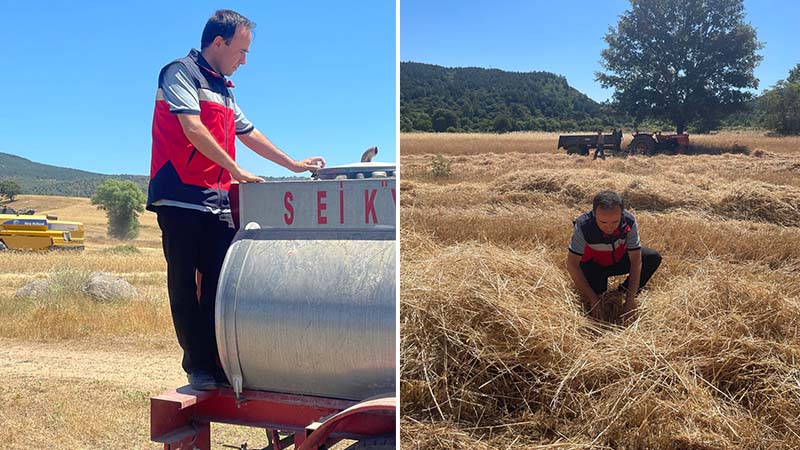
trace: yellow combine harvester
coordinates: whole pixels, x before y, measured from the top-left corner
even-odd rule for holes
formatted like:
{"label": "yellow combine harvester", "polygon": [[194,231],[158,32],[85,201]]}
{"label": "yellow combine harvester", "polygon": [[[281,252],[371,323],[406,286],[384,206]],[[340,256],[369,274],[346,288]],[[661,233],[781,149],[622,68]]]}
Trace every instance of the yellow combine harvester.
{"label": "yellow combine harvester", "polygon": [[0,251],[9,250],[15,250],[84,249],[84,226],[81,222],[61,221],[55,216],[36,214],[30,209],[24,213],[19,213],[9,208],[0,208]]}

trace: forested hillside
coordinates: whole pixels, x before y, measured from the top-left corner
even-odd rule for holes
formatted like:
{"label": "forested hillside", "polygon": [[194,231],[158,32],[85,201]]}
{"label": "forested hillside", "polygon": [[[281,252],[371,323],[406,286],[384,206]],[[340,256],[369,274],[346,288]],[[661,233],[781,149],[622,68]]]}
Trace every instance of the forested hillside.
{"label": "forested hillside", "polygon": [[546,131],[606,128],[616,125],[606,112],[601,111],[601,105],[570,86],[563,76],[545,72],[508,72],[496,69],[472,68],[448,68],[435,65],[403,61],[401,65],[401,131],[494,131],[541,130]]}

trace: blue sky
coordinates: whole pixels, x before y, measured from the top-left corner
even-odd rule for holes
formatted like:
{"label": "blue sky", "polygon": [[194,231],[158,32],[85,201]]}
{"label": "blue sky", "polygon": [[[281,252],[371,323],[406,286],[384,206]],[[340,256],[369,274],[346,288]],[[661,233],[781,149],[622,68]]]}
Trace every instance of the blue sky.
{"label": "blue sky", "polygon": [[[380,161],[396,161],[396,61],[395,4],[387,1],[353,0],[334,2],[319,0],[296,2],[270,1],[160,1],[142,0],[135,2],[88,1],[64,2],[2,2],[5,19],[0,30],[3,54],[0,82],[3,88],[4,107],[0,109],[0,152],[12,153],[38,162],[104,173],[149,174],[152,114],[159,68],[199,45],[203,25],[216,8],[233,8],[257,23],[248,61],[232,77],[237,101],[250,120],[273,142],[296,159],[316,155],[324,156],[330,165],[356,162],[365,148],[378,145]],[[284,176],[291,172],[262,159],[237,142],[237,158],[244,168],[261,175]]]}
{"label": "blue sky", "polygon": [[[631,6],[628,0],[568,0],[564,1],[520,0],[504,0],[493,2],[474,0],[442,0],[434,2],[422,0],[402,0],[400,15],[400,61],[416,61],[452,67],[476,66],[515,71],[546,71],[564,75],[571,86],[599,101],[609,99],[614,92],[602,88],[594,79],[594,73],[601,70],[599,53],[607,46],[603,38],[610,26],[616,26],[620,15]],[[756,28],[759,40],[766,44],[760,53],[764,58],[755,72],[760,81],[759,91],[774,85],[778,80],[786,78],[790,69],[800,62],[800,44],[796,33],[800,3],[793,0],[745,0],[746,20]]]}

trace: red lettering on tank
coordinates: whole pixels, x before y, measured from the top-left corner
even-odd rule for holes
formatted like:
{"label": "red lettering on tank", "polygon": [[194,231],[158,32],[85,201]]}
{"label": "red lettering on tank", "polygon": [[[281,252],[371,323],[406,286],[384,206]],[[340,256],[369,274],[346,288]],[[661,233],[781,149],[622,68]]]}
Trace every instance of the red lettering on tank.
{"label": "red lettering on tank", "polygon": [[393,203],[396,207],[396,189],[392,188],[394,189],[391,189],[392,196],[393,200]]}
{"label": "red lettering on tank", "polygon": [[292,225],[294,218],[294,211],[293,206],[290,202],[293,200],[293,196],[291,192],[287,191],[284,195],[284,205],[287,212],[284,215],[284,220],[287,225]]}
{"label": "red lettering on tank", "polygon": [[326,203],[323,201],[326,197],[327,194],[326,191],[317,191],[317,224],[327,224],[327,217],[323,216],[323,212],[327,207]]}
{"label": "red lettering on tank", "polygon": [[378,223],[374,203],[377,189],[373,189],[370,194],[370,190],[364,190],[365,204],[365,224],[369,224],[371,215],[373,223]]}

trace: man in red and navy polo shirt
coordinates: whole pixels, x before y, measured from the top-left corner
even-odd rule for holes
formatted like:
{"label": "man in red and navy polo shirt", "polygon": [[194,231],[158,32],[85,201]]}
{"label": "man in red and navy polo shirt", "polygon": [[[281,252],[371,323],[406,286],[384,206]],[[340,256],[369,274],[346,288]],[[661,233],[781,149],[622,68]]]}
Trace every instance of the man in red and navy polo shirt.
{"label": "man in red and navy polo shirt", "polygon": [[[182,365],[193,388],[204,390],[216,388],[217,382],[224,382],[224,375],[217,365],[217,351],[214,327],[214,308],[217,284],[224,256],[235,234],[228,195],[232,179],[244,183],[265,181],[236,164],[235,138],[259,155],[294,172],[316,169],[325,165],[320,156],[295,161],[275,146],[249,122],[236,103],[232,92],[233,84],[227,78],[246,62],[255,23],[234,11],[218,10],[208,21],[203,31],[200,51],[193,49],[189,54],[166,65],[160,72],[152,128],[152,157],[147,209],[156,212],[162,234],[163,248],[167,264],[169,297],[174,327],[184,353]],[[199,298],[196,276],[202,274]]]}
{"label": "man in red and navy polo shirt", "polygon": [[598,296],[608,290],[608,277],[617,275],[630,274],[618,289],[626,293],[626,298],[623,310],[624,317],[632,318],[633,312],[637,307],[636,294],[648,281],[661,263],[661,255],[653,249],[641,247],[637,224],[633,215],[624,209],[624,202],[617,193],[610,191],[602,191],[594,197],[592,211],[582,215],[574,221],[574,228],[567,261],[567,269],[579,292],[590,308],[590,314],[597,319],[601,319],[602,315]]}

